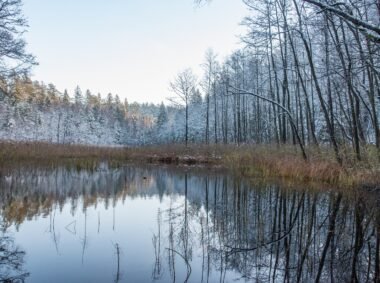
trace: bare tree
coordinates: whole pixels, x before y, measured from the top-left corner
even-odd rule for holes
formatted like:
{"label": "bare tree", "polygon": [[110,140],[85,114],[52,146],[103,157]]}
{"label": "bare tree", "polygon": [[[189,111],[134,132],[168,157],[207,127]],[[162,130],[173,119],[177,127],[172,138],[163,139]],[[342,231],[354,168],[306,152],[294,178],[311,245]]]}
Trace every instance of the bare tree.
{"label": "bare tree", "polygon": [[[202,65],[205,74],[204,76],[204,80],[202,84],[203,88],[205,92],[206,108],[206,119],[205,140],[206,144],[208,144],[210,140],[210,100],[213,90],[215,94],[216,66],[217,65],[216,56],[215,52],[211,49],[208,49],[205,54],[204,62]],[[214,106],[216,101],[216,97],[214,94]],[[214,122],[216,123],[217,119],[215,114]],[[216,134],[216,125],[215,128],[215,136]]]}
{"label": "bare tree", "polygon": [[174,80],[170,84],[170,90],[176,94],[176,97],[170,98],[169,100],[177,104],[177,105],[181,105],[185,107],[185,143],[187,147],[188,141],[188,120],[189,116],[188,109],[189,104],[192,93],[193,93],[196,82],[196,78],[191,69],[187,69],[179,73],[178,73]]}

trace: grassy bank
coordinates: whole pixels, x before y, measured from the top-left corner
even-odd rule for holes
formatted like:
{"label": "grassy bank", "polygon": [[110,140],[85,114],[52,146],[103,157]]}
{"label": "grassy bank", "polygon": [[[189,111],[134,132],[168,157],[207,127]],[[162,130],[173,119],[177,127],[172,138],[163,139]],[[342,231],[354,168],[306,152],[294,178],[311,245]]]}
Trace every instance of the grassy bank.
{"label": "grassy bank", "polygon": [[250,145],[242,146],[216,146],[194,145],[187,147],[180,145],[148,146],[136,148],[112,148],[75,145],[60,145],[44,143],[8,143],[2,142],[0,146],[0,167],[8,166],[21,163],[40,164],[46,164],[50,165],[66,163],[81,168],[92,168],[102,161],[108,161],[112,164],[118,166],[126,162],[160,163],[190,165],[201,164],[207,166],[221,166],[233,170],[237,173],[249,177],[258,176],[268,178],[280,178],[295,182],[312,183],[322,183],[342,187],[349,187],[362,186],[375,187],[380,186],[380,164],[374,149],[370,147],[363,153],[364,159],[360,162],[356,161],[351,150],[345,150],[343,155],[344,161],[341,167],[334,159],[334,155],[330,148],[307,148],[310,161],[303,160],[296,147],[290,146],[283,146],[279,147],[275,145],[261,146]]}
{"label": "grassy bank", "polygon": [[191,146],[187,148],[183,146],[175,146],[144,147],[133,150],[128,150],[128,157],[135,160],[143,160],[154,163],[197,164],[203,164],[213,166],[222,166],[233,170],[237,173],[247,177],[251,177],[258,176],[266,178],[281,178],[290,181],[300,183],[321,183],[343,187],[351,187],[362,186],[375,187],[380,186],[380,164],[374,148],[369,147],[363,154],[363,160],[359,162],[355,160],[355,154],[349,149],[344,150],[342,154],[344,161],[341,167],[335,160],[333,151],[328,148],[306,148],[309,156],[309,161],[305,161],[295,146],[281,146],[273,145],[259,146],[255,145],[233,146]]}
{"label": "grassy bank", "polygon": [[125,162],[126,156],[126,152],[125,148],[117,148],[101,147],[81,145],[64,145],[38,142],[32,143],[22,142],[0,142],[0,167],[4,168],[18,166],[19,164],[28,165],[35,165],[48,166],[63,165],[74,166],[80,169],[90,169],[95,167],[102,161],[107,161],[118,164]]}

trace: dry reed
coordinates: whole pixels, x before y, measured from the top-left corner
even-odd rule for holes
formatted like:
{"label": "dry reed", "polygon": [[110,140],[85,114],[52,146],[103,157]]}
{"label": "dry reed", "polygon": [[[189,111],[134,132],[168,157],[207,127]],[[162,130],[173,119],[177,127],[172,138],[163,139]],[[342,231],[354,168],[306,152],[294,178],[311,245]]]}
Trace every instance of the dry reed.
{"label": "dry reed", "polygon": [[292,146],[265,145],[267,146],[249,145],[238,146],[228,145],[193,145],[186,147],[182,145],[172,145],[150,146],[132,148],[114,147],[116,148],[79,145],[67,145],[44,143],[27,143],[1,142],[0,147],[0,166],[4,167],[22,162],[37,164],[60,164],[65,163],[74,164],[78,169],[85,168],[92,168],[102,161],[107,161],[115,166],[119,166],[128,161],[139,162],[181,164],[191,165],[200,164],[211,166],[222,166],[233,170],[242,175],[249,177],[256,176],[281,178],[301,182],[311,182],[322,183],[344,187],[365,186],[376,187],[380,186],[380,165],[375,150],[369,146],[363,153],[363,160],[359,162],[355,160],[352,150],[348,149],[343,150],[344,165],[340,166],[334,159],[332,149],[325,147],[316,148],[308,147],[307,151],[309,156],[309,161],[303,160],[296,147]]}

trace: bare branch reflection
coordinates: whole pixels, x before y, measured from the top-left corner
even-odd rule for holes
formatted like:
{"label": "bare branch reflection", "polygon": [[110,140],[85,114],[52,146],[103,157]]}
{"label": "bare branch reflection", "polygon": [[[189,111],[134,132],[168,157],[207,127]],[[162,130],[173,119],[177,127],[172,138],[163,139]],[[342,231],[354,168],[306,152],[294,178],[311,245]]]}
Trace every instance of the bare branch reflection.
{"label": "bare branch reflection", "polygon": [[[357,191],[350,192],[304,188],[286,188],[260,180],[248,181],[225,173],[183,170],[173,168],[141,167],[109,168],[103,165],[102,170],[79,171],[68,168],[18,170],[6,178],[0,178],[0,209],[4,227],[13,227],[16,231],[24,221],[39,216],[48,218],[55,252],[62,252],[63,235],[80,238],[82,260],[93,251],[94,237],[107,233],[106,229],[111,229],[113,236],[124,229],[125,222],[118,210],[127,200],[155,198],[158,205],[149,224],[154,232],[143,252],[151,255],[149,266],[151,279],[158,282],[229,282],[233,280],[265,282],[380,282],[380,212],[379,196]],[[0,254],[1,281],[6,280],[5,276],[29,276],[22,268],[24,252],[17,249],[11,238],[2,233]],[[58,229],[56,219],[67,204],[71,215],[80,215],[80,219],[73,217],[62,226],[62,230]],[[117,244],[114,248],[118,258],[116,281],[122,281],[119,276],[126,267],[120,263],[120,248]],[[95,209],[101,201],[106,208],[102,216],[102,229],[100,229],[100,211]],[[109,219],[105,218],[109,209]]]}

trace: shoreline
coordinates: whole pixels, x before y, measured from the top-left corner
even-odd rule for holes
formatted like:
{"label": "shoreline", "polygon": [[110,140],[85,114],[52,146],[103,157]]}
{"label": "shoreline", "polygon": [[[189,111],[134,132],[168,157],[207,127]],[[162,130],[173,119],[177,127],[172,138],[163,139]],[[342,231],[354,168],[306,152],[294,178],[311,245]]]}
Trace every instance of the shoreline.
{"label": "shoreline", "polygon": [[151,164],[163,164],[193,166],[198,165],[209,167],[220,167],[228,169],[247,178],[257,177],[282,179],[291,182],[302,184],[312,183],[340,188],[357,188],[364,187],[373,190],[380,190],[380,163],[368,153],[368,157],[365,161],[357,162],[353,161],[350,154],[347,154],[343,167],[333,159],[330,148],[307,148],[310,157],[310,161],[305,161],[295,147],[291,146],[261,145],[244,145],[240,146],[226,145],[191,145],[187,147],[178,144],[134,147],[102,147],[82,145],[69,145],[35,142],[0,142],[0,168],[5,169],[23,164],[49,166],[57,166],[62,165],[73,166],[78,169],[94,169],[99,162],[106,161],[113,167],[118,167],[131,162]]}

